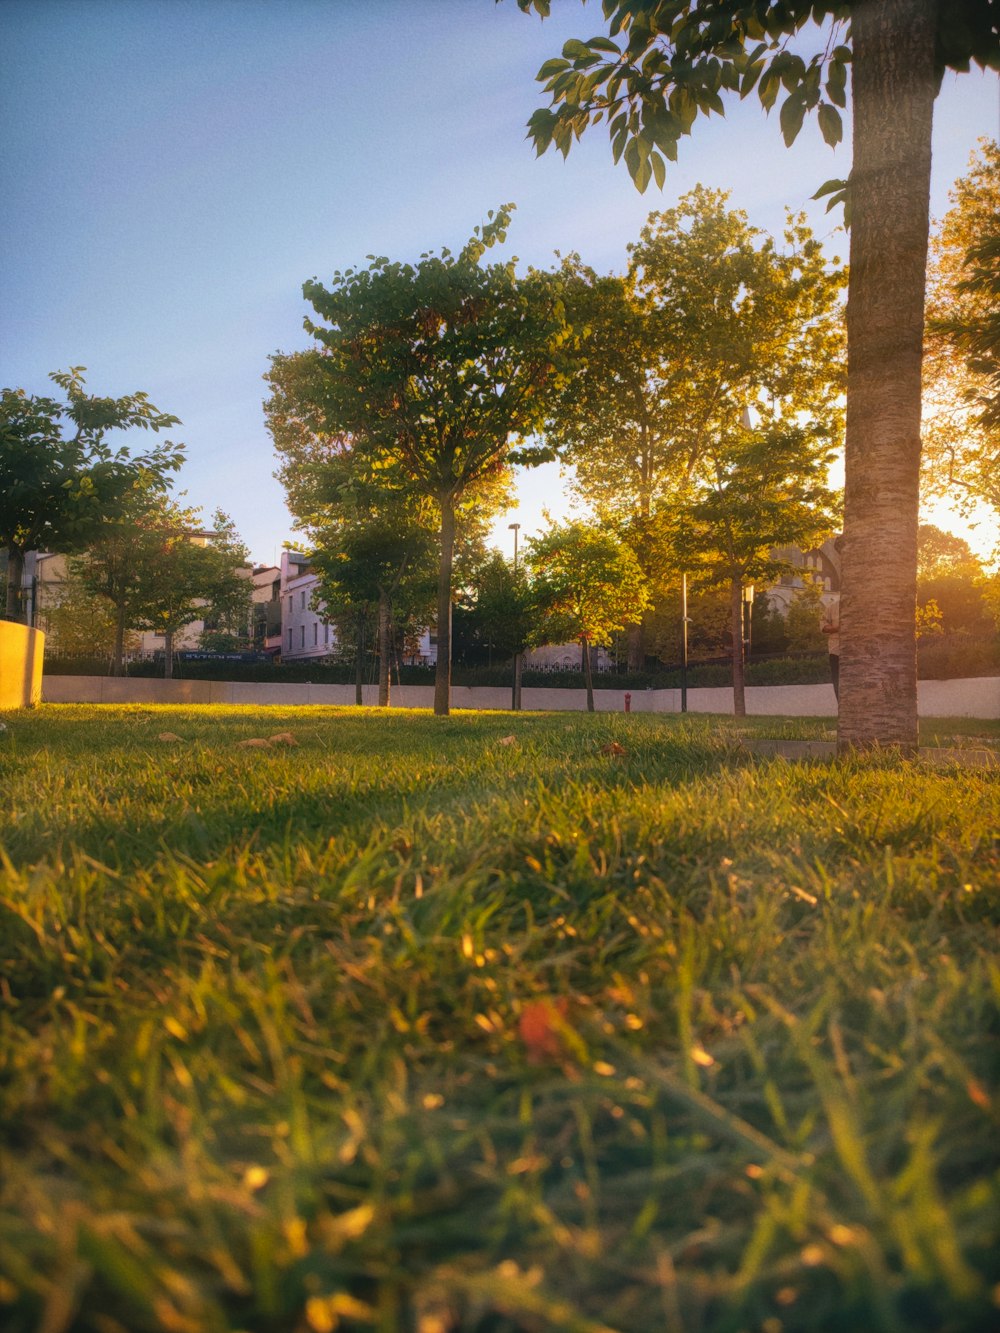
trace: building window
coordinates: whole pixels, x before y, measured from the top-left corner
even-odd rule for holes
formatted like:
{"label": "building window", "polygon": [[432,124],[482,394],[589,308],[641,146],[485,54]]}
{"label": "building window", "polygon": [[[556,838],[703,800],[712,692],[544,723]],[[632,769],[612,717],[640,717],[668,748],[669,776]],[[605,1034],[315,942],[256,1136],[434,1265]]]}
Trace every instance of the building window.
{"label": "building window", "polygon": [[288,650],[291,651],[293,647],[293,633],[290,628],[287,633],[288,633]]}
{"label": "building window", "polygon": [[318,646],[318,623],[314,622],[313,627],[313,640],[314,646]]}
{"label": "building window", "polygon": [[306,605],[306,592],[304,589],[300,591],[300,609],[305,609]]}
{"label": "building window", "polygon": [[329,646],[330,638],[330,628],[328,624],[324,626],[324,639],[325,645]]}
{"label": "building window", "polygon": [[293,608],[293,598],[291,594],[288,597],[288,611],[290,615]]}
{"label": "building window", "polygon": [[303,649],[305,646],[305,627],[303,624],[300,628],[300,645]]}

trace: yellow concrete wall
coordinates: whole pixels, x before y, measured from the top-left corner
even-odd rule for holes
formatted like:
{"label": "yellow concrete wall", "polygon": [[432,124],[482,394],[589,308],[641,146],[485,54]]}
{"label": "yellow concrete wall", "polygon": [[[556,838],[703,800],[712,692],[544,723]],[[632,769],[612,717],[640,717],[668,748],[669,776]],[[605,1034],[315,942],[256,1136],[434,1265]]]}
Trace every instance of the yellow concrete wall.
{"label": "yellow concrete wall", "polygon": [[44,642],[45,637],[42,632],[14,622],[0,621],[0,710],[38,705],[41,701]]}

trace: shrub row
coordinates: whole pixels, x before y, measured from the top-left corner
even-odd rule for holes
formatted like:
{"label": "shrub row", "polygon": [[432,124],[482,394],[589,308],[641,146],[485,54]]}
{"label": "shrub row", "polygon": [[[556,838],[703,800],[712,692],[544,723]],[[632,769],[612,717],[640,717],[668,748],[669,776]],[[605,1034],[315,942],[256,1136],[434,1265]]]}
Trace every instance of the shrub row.
{"label": "shrub row", "polygon": [[[176,662],[174,674],[176,678],[277,683],[353,684],[355,677],[354,664],[320,659],[282,663]],[[1000,675],[1000,637],[976,640],[962,633],[922,642],[917,653],[920,679],[946,679]],[[808,684],[829,682],[830,676],[826,653],[758,659],[748,663],[746,679],[750,685]],[[605,672],[594,675],[595,687],[617,689],[680,688],[682,681],[679,666],[639,672]],[[453,683],[466,686],[503,687],[511,685],[512,671],[509,663],[487,667],[453,666]],[[731,667],[725,659],[691,663],[686,678],[689,688],[725,686],[731,682]],[[108,660],[101,658],[51,658],[46,658],[47,675],[103,675],[108,673]],[[582,670],[544,671],[525,669],[521,683],[527,687],[584,688]],[[405,685],[433,685],[434,671],[431,667],[403,666],[398,681]],[[162,674],[162,664],[149,660],[129,663],[127,675],[148,678]],[[373,683],[375,678],[366,675],[366,682]]]}

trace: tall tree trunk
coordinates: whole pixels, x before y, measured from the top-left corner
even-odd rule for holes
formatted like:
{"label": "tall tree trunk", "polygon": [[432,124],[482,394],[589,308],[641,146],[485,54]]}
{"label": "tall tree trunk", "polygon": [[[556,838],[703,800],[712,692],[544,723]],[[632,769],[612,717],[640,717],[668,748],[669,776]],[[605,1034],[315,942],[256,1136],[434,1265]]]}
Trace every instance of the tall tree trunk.
{"label": "tall tree trunk", "polygon": [[379,677],[378,703],[380,707],[389,707],[390,698],[391,638],[391,611],[388,593],[383,588],[379,594],[378,617]]}
{"label": "tall tree trunk", "polygon": [[363,670],[364,648],[364,613],[359,613],[357,620],[355,674],[355,700],[357,706],[361,706],[363,702]]}
{"label": "tall tree trunk", "polygon": [[14,547],[7,547],[8,562],[5,613],[4,618],[10,621],[21,621],[25,618],[22,602],[22,590],[25,559],[23,552]]}
{"label": "tall tree trunk", "polygon": [[839,752],[882,745],[914,753],[917,740],[915,617],[920,445],[921,373],[933,102],[936,0],[861,0],[852,7],[854,157],[851,178],[852,218],[848,304],[848,368],[844,544],[842,566]]}
{"label": "tall tree trunk", "polygon": [[171,679],[173,675],[174,656],[173,651],[173,642],[174,636],[173,631],[166,631],[164,635],[164,679]]}
{"label": "tall tree trunk", "polygon": [[452,573],[455,531],[454,498],[448,494],[441,497],[440,560],[437,611],[437,657],[435,678],[434,713],[440,716],[448,716],[450,709],[451,659],[451,607]]}
{"label": "tall tree trunk", "polygon": [[114,677],[123,676],[123,666],[126,612],[125,607],[121,605],[116,607],[114,648],[110,674]]}
{"label": "tall tree trunk", "polygon": [[587,702],[587,711],[593,713],[595,709],[591,653],[589,641],[585,637],[582,641],[582,657],[585,681]]}
{"label": "tall tree trunk", "polygon": [[741,579],[733,578],[731,582],[731,623],[732,645],[732,676],[734,707],[734,714],[738,717],[746,717],[743,624],[743,587]]}

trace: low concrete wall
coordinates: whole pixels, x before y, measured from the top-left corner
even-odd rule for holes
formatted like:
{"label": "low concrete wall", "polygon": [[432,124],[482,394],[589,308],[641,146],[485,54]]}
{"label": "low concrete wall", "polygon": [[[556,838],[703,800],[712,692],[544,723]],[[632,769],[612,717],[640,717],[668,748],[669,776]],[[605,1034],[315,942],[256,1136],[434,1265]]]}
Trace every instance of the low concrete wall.
{"label": "low concrete wall", "polygon": [[[252,683],[89,676],[45,676],[41,683],[43,701],[54,703],[237,704],[251,706],[354,705],[354,685]],[[917,702],[921,716],[1000,718],[1000,677],[920,682]],[[831,684],[814,685],[752,686],[746,688],[747,713],[751,715],[835,716],[837,709]],[[583,689],[525,687],[521,698],[526,711],[583,711],[587,705]],[[452,686],[452,708],[510,710],[509,688]],[[631,691],[632,712],[680,713],[680,689]],[[692,713],[733,713],[731,688],[688,689],[688,708]],[[434,703],[432,686],[394,686],[391,703],[400,708],[430,709]],[[598,712],[624,712],[625,691],[597,689],[594,696]],[[363,686],[363,702],[370,707],[377,703],[377,686]]]}
{"label": "low concrete wall", "polygon": [[34,706],[41,702],[43,689],[43,660],[45,635],[40,631],[11,621],[0,621],[0,710]]}

